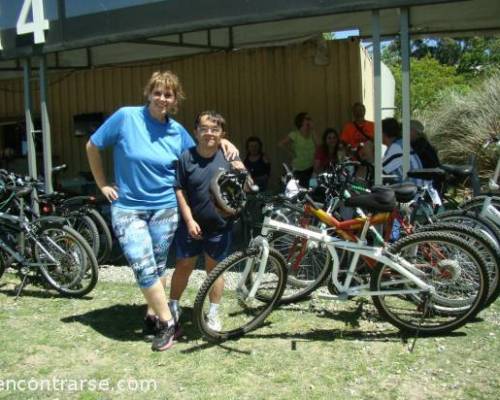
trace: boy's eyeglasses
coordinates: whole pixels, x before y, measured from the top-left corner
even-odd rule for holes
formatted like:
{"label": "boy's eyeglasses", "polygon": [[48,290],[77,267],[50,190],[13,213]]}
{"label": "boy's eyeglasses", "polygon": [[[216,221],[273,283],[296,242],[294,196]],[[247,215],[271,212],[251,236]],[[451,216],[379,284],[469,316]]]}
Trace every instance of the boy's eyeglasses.
{"label": "boy's eyeglasses", "polygon": [[205,134],[210,132],[214,134],[220,134],[223,132],[221,127],[212,127],[214,128],[206,127],[200,127],[198,128],[200,132],[200,133]]}

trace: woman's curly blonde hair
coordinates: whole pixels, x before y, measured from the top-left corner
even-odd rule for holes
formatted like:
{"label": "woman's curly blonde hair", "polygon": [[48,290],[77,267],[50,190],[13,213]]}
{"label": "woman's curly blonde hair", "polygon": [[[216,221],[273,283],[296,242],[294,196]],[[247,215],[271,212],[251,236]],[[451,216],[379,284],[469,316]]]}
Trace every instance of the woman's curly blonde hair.
{"label": "woman's curly blonde hair", "polygon": [[185,100],[185,94],[179,79],[177,75],[170,71],[154,71],[144,89],[144,95],[147,100],[149,96],[153,91],[158,86],[164,89],[168,89],[172,90],[175,96],[175,102],[173,106],[170,111],[173,115],[178,111],[178,107],[181,101]]}

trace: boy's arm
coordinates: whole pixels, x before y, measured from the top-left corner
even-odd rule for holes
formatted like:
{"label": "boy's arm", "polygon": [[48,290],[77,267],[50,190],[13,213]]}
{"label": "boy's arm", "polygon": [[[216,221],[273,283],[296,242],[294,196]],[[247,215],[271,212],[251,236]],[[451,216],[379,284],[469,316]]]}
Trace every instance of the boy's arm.
{"label": "boy's arm", "polygon": [[178,188],[176,190],[176,195],[181,214],[186,224],[189,235],[195,239],[201,239],[202,235],[201,229],[197,222],[193,218],[191,210],[186,200],[185,195],[182,189]]}

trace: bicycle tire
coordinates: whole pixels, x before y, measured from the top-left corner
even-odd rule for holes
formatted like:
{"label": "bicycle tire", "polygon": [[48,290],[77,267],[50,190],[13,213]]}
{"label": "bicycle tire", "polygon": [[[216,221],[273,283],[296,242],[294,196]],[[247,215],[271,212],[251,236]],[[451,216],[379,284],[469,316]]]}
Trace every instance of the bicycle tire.
{"label": "bicycle tire", "polygon": [[438,223],[420,226],[415,231],[415,233],[421,232],[436,231],[448,232],[463,238],[477,250],[485,262],[489,280],[488,284],[489,286],[488,295],[483,308],[486,308],[496,300],[500,294],[500,253],[495,246],[487,236],[482,235],[470,227],[465,226],[449,222]]}
{"label": "bicycle tire", "polygon": [[98,229],[95,222],[90,216],[83,214],[79,211],[70,214],[68,218],[72,227],[85,239],[90,246],[96,258],[99,253],[100,245],[100,237]]}
{"label": "bicycle tire", "polygon": [[[493,195],[479,195],[461,204],[460,204],[459,208],[464,210],[472,212],[479,216],[482,210],[484,201],[487,197],[491,197],[491,204],[500,212],[500,197]],[[487,219],[499,227],[499,224],[491,219]]]}
{"label": "bicycle tire", "polygon": [[4,253],[0,249],[0,280],[5,272],[6,268],[6,261]]}
{"label": "bicycle tire", "polygon": [[[331,256],[327,248],[315,243],[313,247],[310,247],[310,241],[288,234],[278,234],[270,240],[269,245],[280,253],[286,261],[287,273],[287,283],[284,292],[279,301],[280,305],[301,301],[308,298],[310,294],[323,284],[331,270]],[[301,254],[303,245],[308,248]],[[291,249],[295,254],[290,254]]]}
{"label": "bicycle tire", "polygon": [[454,222],[480,229],[483,233],[494,241],[496,246],[500,248],[500,230],[495,224],[484,218],[470,211],[462,210],[451,210],[436,215],[433,220],[438,221],[443,221]]}
{"label": "bicycle tire", "polygon": [[99,251],[96,257],[99,264],[102,264],[107,261],[111,253],[112,248],[113,244],[111,231],[108,225],[105,220],[99,212],[95,209],[89,208],[87,212],[88,216],[93,220],[96,226],[99,233],[100,244]]}
{"label": "bicycle tire", "polygon": [[[282,294],[286,283],[286,266],[282,256],[275,249],[270,249],[264,277],[265,281],[261,282],[254,298],[245,297],[245,292],[249,290],[253,283],[254,267],[258,266],[259,257],[261,253],[260,248],[250,248],[243,251],[237,251],[216,266],[208,275],[201,287],[195,299],[193,312],[194,324],[207,340],[217,342],[237,338],[258,327],[273,310]],[[219,278],[223,278],[223,294],[218,309],[218,313],[223,326],[219,332],[208,327],[206,319],[207,309],[210,303],[209,297],[212,288]],[[251,269],[246,278],[242,274],[247,262]],[[247,316],[249,320],[245,320]]]}
{"label": "bicycle tire", "polygon": [[[41,274],[51,287],[63,295],[73,297],[82,297],[94,289],[98,280],[98,264],[92,249],[85,239],[73,227],[52,222],[40,223],[39,231],[31,241],[33,258],[41,264],[39,268]],[[54,265],[48,257],[47,253],[59,263]]]}
{"label": "bicycle tire", "polygon": [[[389,295],[371,296],[374,304],[380,314],[384,319],[404,332],[417,335],[432,335],[448,333],[459,328],[468,322],[481,310],[488,293],[487,273],[484,262],[475,250],[464,240],[456,236],[439,232],[421,232],[402,238],[389,247],[388,251],[395,255],[401,255],[426,274],[426,283],[432,283],[437,293],[429,294],[430,303],[423,302],[423,296],[414,295]],[[458,265],[449,259],[440,261],[446,261],[441,266],[429,264],[425,258],[417,260],[417,252],[433,244],[439,243],[462,250],[460,258],[461,262],[459,267],[454,271],[445,265]],[[401,275],[380,262],[373,270],[369,288],[374,291],[390,287],[391,281],[395,283],[395,288],[408,288],[408,285],[401,285]],[[469,289],[471,298],[458,302],[453,296],[460,295],[464,292],[463,286],[468,282],[468,276],[472,276],[472,282]],[[442,298],[447,298],[447,290],[450,294],[450,304],[445,304]],[[463,256],[468,254],[470,262],[466,263]],[[450,305],[456,304],[456,308],[450,309]],[[409,251],[413,255],[405,254],[405,250]],[[448,306],[448,313],[444,310]],[[443,246],[440,250],[447,249]]]}

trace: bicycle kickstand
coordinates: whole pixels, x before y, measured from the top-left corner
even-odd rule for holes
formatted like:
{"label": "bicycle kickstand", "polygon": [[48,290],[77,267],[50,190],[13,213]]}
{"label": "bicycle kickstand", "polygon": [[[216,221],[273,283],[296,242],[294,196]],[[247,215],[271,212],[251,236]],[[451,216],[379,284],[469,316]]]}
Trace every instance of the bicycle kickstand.
{"label": "bicycle kickstand", "polygon": [[28,278],[29,274],[27,273],[25,274],[24,274],[21,282],[18,286],[16,292],[15,302],[18,299],[22,291],[27,284],[28,282]]}
{"label": "bicycle kickstand", "polygon": [[412,353],[416,344],[416,341],[418,337],[422,324],[427,314],[430,296],[428,292],[423,295],[424,299],[422,316],[419,322],[418,328],[416,332],[411,345],[408,352]]}

